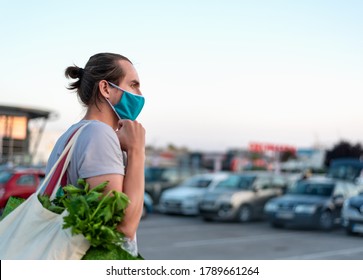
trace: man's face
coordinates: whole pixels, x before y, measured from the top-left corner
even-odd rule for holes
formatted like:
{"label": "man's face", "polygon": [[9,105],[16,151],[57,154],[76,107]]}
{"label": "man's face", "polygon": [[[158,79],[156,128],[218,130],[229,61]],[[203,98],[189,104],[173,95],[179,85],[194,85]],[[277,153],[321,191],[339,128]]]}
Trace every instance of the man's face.
{"label": "man's face", "polygon": [[140,83],[138,75],[136,70],[133,65],[129,62],[125,60],[122,60],[119,62],[122,68],[125,72],[125,76],[121,83],[118,86],[123,89],[127,91],[135,94],[142,95],[142,94],[140,90]]}

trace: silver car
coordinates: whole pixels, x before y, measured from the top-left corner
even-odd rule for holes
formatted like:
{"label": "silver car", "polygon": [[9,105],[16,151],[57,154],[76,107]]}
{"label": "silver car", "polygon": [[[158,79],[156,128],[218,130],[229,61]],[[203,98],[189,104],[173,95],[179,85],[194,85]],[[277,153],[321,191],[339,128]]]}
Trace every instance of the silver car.
{"label": "silver car", "polygon": [[247,222],[253,219],[262,218],[264,215],[263,211],[265,203],[270,199],[279,196],[283,194],[287,185],[286,179],[281,175],[270,172],[247,172],[239,174],[232,174],[225,180],[221,182],[212,190],[206,193],[200,203],[200,213],[204,220],[236,220],[242,222]]}
{"label": "silver car", "polygon": [[343,227],[345,227],[347,233],[350,234],[359,234],[359,233],[363,234],[363,192],[358,195],[352,197],[346,200],[343,205],[342,212],[342,221]]}
{"label": "silver car", "polygon": [[195,175],[184,181],[179,185],[171,189],[165,190],[162,194],[160,199],[158,208],[159,212],[164,213],[170,213],[186,215],[199,215],[199,203],[201,198],[206,191],[214,188],[218,183],[227,178],[227,173],[217,172],[219,173],[210,173]]}

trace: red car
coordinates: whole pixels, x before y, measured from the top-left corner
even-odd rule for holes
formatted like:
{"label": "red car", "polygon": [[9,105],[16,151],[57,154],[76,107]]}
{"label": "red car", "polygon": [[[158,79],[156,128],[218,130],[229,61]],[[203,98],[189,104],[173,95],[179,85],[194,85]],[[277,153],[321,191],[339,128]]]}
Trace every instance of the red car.
{"label": "red car", "polygon": [[23,198],[27,198],[36,191],[37,188],[40,184],[45,175],[44,171],[39,169],[15,169],[13,170],[4,170],[0,172],[0,209],[4,208],[9,197],[12,196]]}

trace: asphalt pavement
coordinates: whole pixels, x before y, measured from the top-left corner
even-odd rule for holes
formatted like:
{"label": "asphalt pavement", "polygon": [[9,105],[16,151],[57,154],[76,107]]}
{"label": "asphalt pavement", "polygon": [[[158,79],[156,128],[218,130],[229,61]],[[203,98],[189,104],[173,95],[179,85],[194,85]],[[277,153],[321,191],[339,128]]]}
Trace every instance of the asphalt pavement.
{"label": "asphalt pavement", "polygon": [[206,222],[199,217],[190,217],[174,215],[168,215],[153,213],[141,221],[138,233],[139,250],[144,257],[149,260],[363,260],[363,236],[348,236],[342,228],[335,229],[329,232],[324,232],[317,230],[285,229],[277,229],[270,227],[267,221],[259,221],[247,223],[221,222]]}

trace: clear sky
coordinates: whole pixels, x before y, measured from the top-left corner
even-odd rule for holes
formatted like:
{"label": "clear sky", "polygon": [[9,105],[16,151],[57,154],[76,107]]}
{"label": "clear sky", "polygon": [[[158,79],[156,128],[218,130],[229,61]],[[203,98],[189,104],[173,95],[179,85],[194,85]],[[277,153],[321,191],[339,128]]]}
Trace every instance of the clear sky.
{"label": "clear sky", "polygon": [[59,115],[58,119],[47,123],[46,130],[51,131],[63,131],[71,124],[83,117],[84,111],[74,94],[65,89],[68,83],[63,70],[73,64],[83,67],[91,55],[100,52],[117,52],[131,59],[139,73],[143,93],[146,99],[145,107],[138,119],[147,128],[147,144],[162,146],[172,143],[177,146],[185,146],[192,150],[222,150],[247,146],[251,142],[263,142],[308,147],[318,143],[330,146],[343,139],[354,143],[363,141],[363,1],[344,0],[282,1],[265,0],[237,1],[227,0],[137,1],[105,1],[20,1],[0,0],[0,34],[1,40],[0,103],[7,105],[30,106],[56,111]]}

